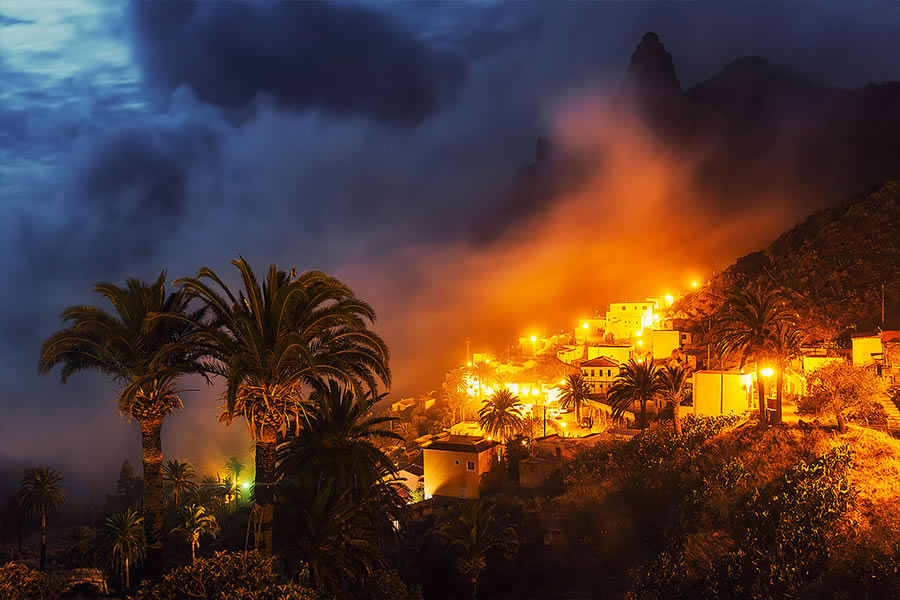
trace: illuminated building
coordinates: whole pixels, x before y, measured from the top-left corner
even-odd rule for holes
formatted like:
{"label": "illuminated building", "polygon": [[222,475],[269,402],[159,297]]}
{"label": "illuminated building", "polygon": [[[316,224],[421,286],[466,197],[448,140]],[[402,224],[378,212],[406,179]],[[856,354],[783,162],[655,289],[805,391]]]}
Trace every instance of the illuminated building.
{"label": "illuminated building", "polygon": [[425,487],[425,497],[468,498],[474,499],[479,497],[482,476],[489,471],[494,460],[499,460],[501,445],[497,442],[479,436],[447,435],[431,442],[423,447]]}

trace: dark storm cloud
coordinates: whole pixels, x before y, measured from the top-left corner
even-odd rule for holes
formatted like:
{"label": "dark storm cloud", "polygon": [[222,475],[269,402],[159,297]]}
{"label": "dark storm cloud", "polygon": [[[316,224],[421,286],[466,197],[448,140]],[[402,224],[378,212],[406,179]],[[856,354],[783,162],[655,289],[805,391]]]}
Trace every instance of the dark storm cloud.
{"label": "dark storm cloud", "polygon": [[372,9],[344,3],[297,2],[276,3],[235,1],[231,2],[136,2],[132,6],[137,42],[137,52],[149,80],[171,90],[181,85],[189,85],[200,100],[229,109],[244,108],[260,94],[270,95],[286,106],[300,109],[314,107],[342,113],[360,113],[391,122],[417,123],[435,113],[443,103],[453,98],[465,78],[467,65],[453,53],[425,45]]}

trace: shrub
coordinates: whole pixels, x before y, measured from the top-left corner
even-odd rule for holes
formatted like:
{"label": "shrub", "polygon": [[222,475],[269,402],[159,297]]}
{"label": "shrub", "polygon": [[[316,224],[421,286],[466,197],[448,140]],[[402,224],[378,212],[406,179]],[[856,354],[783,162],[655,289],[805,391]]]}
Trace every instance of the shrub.
{"label": "shrub", "polygon": [[722,583],[719,596],[779,597],[795,595],[822,572],[830,555],[836,533],[841,530],[840,521],[852,505],[855,495],[847,476],[852,459],[847,445],[832,449],[812,462],[802,460],[764,492],[756,491],[751,497],[744,512],[735,524],[743,529],[737,535],[739,550],[733,552],[721,567],[718,580]]}
{"label": "shrub", "polygon": [[871,371],[841,362],[828,364],[813,371],[808,378],[808,396],[802,399],[798,406],[798,410],[801,414],[834,415],[838,421],[839,428],[844,431],[844,422],[850,418],[871,424],[870,417],[875,423],[882,422],[881,412],[876,407],[876,396],[882,391],[882,387],[875,376]]}
{"label": "shrub", "polygon": [[66,587],[64,583],[44,573],[33,570],[22,564],[12,562],[0,566],[0,600],[54,600],[60,597]]}
{"label": "shrub", "polygon": [[312,590],[292,583],[282,583],[273,571],[274,557],[266,558],[255,552],[217,552],[213,557],[197,559],[193,564],[174,569],[163,577],[162,581],[154,584],[149,582],[142,585],[136,596],[136,600],[155,600],[159,598],[175,600],[314,600],[318,597]]}

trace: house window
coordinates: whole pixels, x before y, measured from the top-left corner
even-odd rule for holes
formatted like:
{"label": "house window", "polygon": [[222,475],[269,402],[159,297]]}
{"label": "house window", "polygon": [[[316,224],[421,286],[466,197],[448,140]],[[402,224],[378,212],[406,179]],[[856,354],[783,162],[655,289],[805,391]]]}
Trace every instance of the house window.
{"label": "house window", "polygon": [[454,465],[456,466],[460,466],[460,460],[456,459],[458,460],[454,460]]}
{"label": "house window", "polygon": [[467,461],[467,471],[475,471],[475,461]]}
{"label": "house window", "polygon": [[622,306],[622,311],[625,311],[626,309],[626,307],[624,306]]}
{"label": "house window", "polygon": [[463,487],[462,488],[458,488],[458,498],[463,499],[469,498],[468,497],[468,492],[467,488]]}

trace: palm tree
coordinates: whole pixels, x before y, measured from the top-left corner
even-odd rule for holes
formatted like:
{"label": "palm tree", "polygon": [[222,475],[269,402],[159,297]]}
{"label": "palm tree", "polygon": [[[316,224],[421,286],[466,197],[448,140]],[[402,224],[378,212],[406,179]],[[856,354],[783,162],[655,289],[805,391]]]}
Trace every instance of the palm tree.
{"label": "palm tree", "polygon": [[690,377],[689,369],[682,365],[678,364],[676,365],[669,365],[659,372],[659,376],[661,379],[662,387],[661,396],[672,409],[674,434],[680,436],[682,431],[679,413],[681,401],[687,397],[688,391],[687,387]]}
{"label": "palm tree", "polygon": [[245,467],[244,463],[240,458],[233,456],[226,461],[224,468],[225,473],[230,476],[233,481],[238,482],[241,474],[243,473]]}
{"label": "palm tree", "polygon": [[517,433],[521,432],[523,428],[523,419],[521,413],[521,406],[518,398],[505,388],[494,393],[480,410],[478,422],[481,429],[491,437],[503,442]]}
{"label": "palm tree", "polygon": [[143,518],[135,511],[129,509],[109,516],[102,531],[102,549],[113,565],[119,569],[120,579],[123,583],[125,589],[130,588],[130,569],[132,565],[138,565],[145,555],[142,524]]}
{"label": "palm tree", "polygon": [[304,472],[319,478],[333,479],[340,490],[354,490],[368,487],[384,473],[396,474],[396,467],[377,445],[378,440],[403,440],[402,436],[389,430],[386,425],[398,420],[394,417],[372,415],[369,409],[373,403],[367,398],[357,396],[352,389],[345,388],[331,380],[325,389],[311,393],[309,408],[298,432],[278,447],[278,473],[283,477],[292,477]]}
{"label": "palm tree", "polygon": [[[234,456],[229,458],[224,465],[224,469],[226,476],[230,484],[230,494],[234,496],[236,500],[239,493],[238,490],[240,475],[243,473],[245,466],[243,462],[240,458]],[[237,502],[234,503],[236,506]]]}
{"label": "palm tree", "polygon": [[656,399],[663,392],[663,386],[656,368],[653,364],[652,357],[648,359],[638,362],[633,359],[629,360],[617,376],[607,394],[608,399],[613,409],[613,417],[618,418],[635,402],[640,402],[641,420],[641,430],[646,427],[646,403]]}
{"label": "palm tree", "polygon": [[340,489],[335,480],[304,476],[286,481],[279,485],[279,519],[284,521],[284,527],[279,528],[280,554],[289,576],[294,577],[305,572],[310,587],[317,590],[329,592],[328,597],[348,597],[347,586],[351,583],[361,587],[374,568],[382,562],[383,553],[379,546],[379,536],[386,535],[383,524],[391,521],[384,519],[401,502],[397,496],[390,501],[379,495],[382,488],[374,487],[372,496],[355,497],[350,490]]}
{"label": "palm tree", "polygon": [[400,437],[408,443],[417,437],[417,431],[411,422],[405,421],[401,421],[397,427],[397,432]]}
{"label": "palm tree", "polygon": [[471,376],[475,378],[478,381],[480,394],[483,396],[485,383],[495,382],[497,379],[497,371],[495,366],[486,361],[481,361],[475,363],[471,369]]}
{"label": "palm tree", "polygon": [[21,480],[21,486],[17,493],[17,502],[26,515],[40,516],[41,528],[41,540],[40,571],[46,571],[46,547],[47,543],[46,528],[47,515],[55,511],[65,502],[67,491],[60,486],[63,477],[52,468],[42,467],[26,468]]}
{"label": "palm tree", "polygon": [[229,424],[237,415],[245,418],[251,439],[256,440],[254,498],[258,509],[260,534],[256,536],[256,548],[265,555],[271,554],[277,436],[285,434],[289,423],[299,424],[305,395],[328,379],[338,380],[357,390],[364,387],[375,391],[379,381],[389,384],[388,351],[383,341],[366,327],[375,320],[374,310],[342,282],[319,271],[309,271],[299,275],[278,270],[274,264],[270,266],[262,285],[243,257],[231,262],[239,271],[243,287],[236,295],[210,268],[202,267],[197,277],[178,281],[190,295],[200,298],[214,315],[214,324],[203,333],[207,354],[217,362],[211,372],[226,379],[222,419]]}
{"label": "palm tree", "polygon": [[776,365],[776,411],[774,417],[774,424],[781,424],[783,417],[783,399],[784,373],[791,360],[801,353],[801,347],[804,337],[802,331],[797,327],[795,319],[786,319],[777,323],[770,340],[770,349]]}
{"label": "palm tree", "polygon": [[753,286],[735,286],[727,294],[717,319],[720,323],[719,342],[722,353],[739,353],[741,367],[749,360],[753,360],[755,365],[760,412],[760,424],[767,425],[765,386],[761,371],[761,363],[770,355],[772,338],[779,323],[789,321],[791,314],[781,294],[771,286],[755,285]]}
{"label": "palm tree", "polygon": [[194,504],[179,509],[178,517],[179,523],[172,531],[182,533],[189,539],[191,547],[191,563],[195,562],[196,558],[196,550],[199,546],[200,537],[204,534],[208,535],[214,538],[219,534],[219,528],[215,516],[208,512],[206,508],[201,505]]}
{"label": "palm tree", "polygon": [[582,374],[571,374],[567,376],[563,383],[555,387],[561,391],[558,401],[559,406],[568,410],[574,407],[576,414],[576,421],[580,428],[581,420],[581,409],[588,399],[590,394],[590,388],[588,384],[584,379]]}
{"label": "palm tree", "polygon": [[509,550],[515,543],[514,535],[515,531],[514,526],[496,514],[494,505],[478,500],[459,505],[458,511],[450,515],[437,529],[438,534],[447,544],[448,552],[458,547],[457,567],[461,575],[471,583],[473,598],[477,598],[477,590],[478,578],[487,566],[487,554],[491,549],[499,547]]}
{"label": "palm tree", "polygon": [[182,290],[166,295],[164,272],[151,284],[134,279],[128,279],[124,288],[108,283],[97,283],[93,290],[107,299],[115,309],[113,313],[89,305],[71,306],[63,312],[62,318],[72,326],[49,337],[42,347],[39,368],[45,374],[58,364],[62,365],[61,377],[64,384],[75,372],[93,370],[109,375],[119,386],[118,401],[120,414],[135,418],[140,425],[142,440],[143,482],[143,504],[147,566],[151,576],[162,575],[162,526],[163,496],[161,431],[164,417],[183,404],[176,384],[182,375],[203,372],[203,365],[191,339],[203,314],[203,310],[189,312],[187,296]]}
{"label": "palm tree", "polygon": [[174,507],[180,507],[179,496],[183,499],[186,494],[191,494],[197,491],[196,473],[192,465],[188,461],[169,460],[163,467],[163,483],[166,494],[172,496],[174,500]]}

